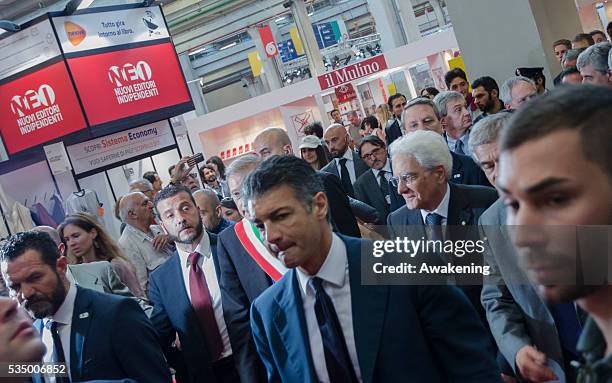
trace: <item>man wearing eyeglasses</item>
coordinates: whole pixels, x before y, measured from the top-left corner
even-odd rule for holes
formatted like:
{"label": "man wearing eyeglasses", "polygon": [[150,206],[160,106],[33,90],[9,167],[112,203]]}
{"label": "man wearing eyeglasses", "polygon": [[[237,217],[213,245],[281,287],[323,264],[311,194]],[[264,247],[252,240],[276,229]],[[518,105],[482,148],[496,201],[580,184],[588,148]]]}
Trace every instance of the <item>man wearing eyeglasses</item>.
{"label": "man wearing eyeglasses", "polygon": [[200,188],[197,171],[193,171],[195,165],[188,164],[190,157],[184,157],[175,165],[170,166],[168,170],[171,177],[170,184],[177,185],[181,184],[186,187],[193,192]]}
{"label": "man wearing eyeglasses", "polygon": [[354,184],[355,194],[357,199],[373,207],[377,210],[380,222],[376,223],[382,225],[386,222],[388,214],[390,213],[391,194],[396,194],[396,199],[402,199],[397,193],[397,189],[388,184],[392,176],[392,166],[391,161],[388,157],[388,152],[385,144],[381,139],[373,135],[363,137],[358,146],[358,154],[370,169],[361,175]]}
{"label": "man wearing eyeglasses", "polygon": [[[452,157],[446,143],[441,135],[432,131],[416,131],[395,141],[390,147],[393,158],[393,176],[390,181],[405,201],[405,205],[388,216],[387,223],[391,238],[407,236],[411,239],[425,238],[431,240],[479,240],[478,231],[476,225],[480,216],[498,197],[495,189],[481,186],[456,184],[449,182],[452,172]],[[482,287],[482,276],[460,276],[456,280],[461,282],[461,288],[479,313],[484,325],[488,328],[484,311],[480,302],[480,294]],[[482,254],[468,253],[461,257],[447,257],[441,255],[445,260],[459,264],[482,264]]]}

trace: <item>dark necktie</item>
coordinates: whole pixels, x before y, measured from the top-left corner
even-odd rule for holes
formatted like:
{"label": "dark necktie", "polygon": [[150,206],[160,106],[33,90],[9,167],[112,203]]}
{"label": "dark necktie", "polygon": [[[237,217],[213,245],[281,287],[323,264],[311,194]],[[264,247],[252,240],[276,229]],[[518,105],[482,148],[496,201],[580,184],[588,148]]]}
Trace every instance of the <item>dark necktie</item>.
{"label": "dark necktie", "polygon": [[190,265],[189,280],[189,285],[192,305],[200,323],[200,326],[204,334],[213,362],[218,360],[223,351],[223,344],[215,315],[212,301],[204,273],[198,264],[198,261],[201,256],[197,251],[189,255],[188,260]]}
{"label": "dark necktie", "polygon": [[431,232],[431,240],[436,240],[443,241],[442,228],[442,223],[443,217],[436,213],[429,213],[426,217],[426,225],[430,226]]}
{"label": "dark necktie", "polygon": [[455,147],[455,152],[458,154],[465,155],[465,153],[463,149],[463,143],[459,138],[456,142]]}
{"label": "dark necktie", "polygon": [[314,290],[316,299],[314,307],[318,325],[321,334],[325,359],[330,382],[347,383],[357,382],[357,380],[338,318],[331,299],[322,286],[322,278],[314,277],[308,282]]}
{"label": "dark necktie", "polygon": [[384,170],[380,170],[378,175],[379,177],[380,184],[380,188],[386,203],[389,204],[390,201],[388,195],[389,197],[389,188],[388,181],[385,176],[386,171]]}
{"label": "dark necktie", "polygon": [[348,169],[346,165],[347,160],[346,158],[342,158],[338,160],[340,165],[341,171],[341,181],[346,193],[350,196],[354,198],[354,192]]}
{"label": "dark necktie", "polygon": [[[66,364],[66,361],[64,351],[61,340],[58,330],[58,322],[51,320],[47,322],[47,327],[51,333],[54,347],[55,362],[62,364]],[[65,377],[56,377],[56,383],[68,383],[70,382],[69,378]]]}

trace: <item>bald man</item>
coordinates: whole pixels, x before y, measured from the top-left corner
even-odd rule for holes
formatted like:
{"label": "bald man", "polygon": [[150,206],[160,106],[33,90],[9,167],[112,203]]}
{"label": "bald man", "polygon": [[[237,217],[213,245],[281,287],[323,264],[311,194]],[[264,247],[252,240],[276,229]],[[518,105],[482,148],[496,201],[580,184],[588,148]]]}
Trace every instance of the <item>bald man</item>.
{"label": "bald man", "polygon": [[341,179],[343,187],[348,195],[354,198],[354,192],[353,185],[362,174],[369,170],[368,167],[354,151],[350,149],[350,138],[349,134],[344,127],[338,124],[332,124],[326,130],[324,134],[324,138],[333,159],[330,163],[320,170],[334,174]]}
{"label": "bald man", "polygon": [[122,222],[126,224],[125,228],[118,242],[120,246],[135,268],[139,284],[143,292],[148,292],[148,282],[150,273],[169,258],[173,254],[173,250],[169,244],[168,237],[159,226],[150,224],[154,221],[153,205],[147,196],[140,192],[134,192],[122,197],[119,204],[119,212]]}
{"label": "bald man", "polygon": [[[332,224],[337,231],[345,235],[356,237],[361,236],[351,204],[341,183],[339,177],[324,171],[319,171],[318,174],[324,186],[326,194],[330,203],[330,213],[332,220]],[[256,153],[260,158],[265,159],[273,155],[295,155],[288,135],[285,130],[278,128],[267,128],[258,134],[253,143],[253,147]]]}
{"label": "bald man", "polygon": [[208,189],[201,189],[193,193],[194,198],[204,225],[207,231],[217,235],[226,228],[233,226],[233,223],[223,218],[223,214],[220,201],[215,191]]}

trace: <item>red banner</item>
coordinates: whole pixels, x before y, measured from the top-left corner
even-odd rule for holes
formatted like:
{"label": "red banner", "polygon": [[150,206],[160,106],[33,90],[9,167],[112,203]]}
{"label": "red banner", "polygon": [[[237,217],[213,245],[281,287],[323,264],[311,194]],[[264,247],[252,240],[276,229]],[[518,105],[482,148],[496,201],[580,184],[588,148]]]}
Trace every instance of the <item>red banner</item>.
{"label": "red banner", "polygon": [[383,54],[381,54],[359,62],[325,74],[318,77],[321,90],[324,90],[337,87],[342,84],[354,81],[355,80],[387,69],[387,65]]}
{"label": "red banner", "polygon": [[64,62],[59,62],[0,86],[0,128],[7,150],[11,154],[36,146],[87,127]]}
{"label": "red banner", "polygon": [[182,77],[180,66],[171,43],[162,44],[68,59],[68,64],[72,72],[75,83],[89,121],[92,126],[176,105],[190,101],[189,91]]}
{"label": "red banner", "polygon": [[342,85],[336,88],[335,89],[335,93],[338,103],[345,103],[357,99],[357,95],[351,83],[348,84]]}
{"label": "red banner", "polygon": [[278,49],[273,37],[272,32],[269,26],[264,26],[258,30],[264,49],[268,57],[273,57],[278,55]]}

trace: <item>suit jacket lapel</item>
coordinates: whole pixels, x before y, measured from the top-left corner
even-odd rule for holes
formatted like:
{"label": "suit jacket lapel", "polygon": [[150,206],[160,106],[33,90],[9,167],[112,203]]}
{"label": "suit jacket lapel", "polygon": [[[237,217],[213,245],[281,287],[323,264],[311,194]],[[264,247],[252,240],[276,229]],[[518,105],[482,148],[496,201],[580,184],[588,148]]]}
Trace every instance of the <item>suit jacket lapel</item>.
{"label": "suit jacket lapel", "polygon": [[376,178],[370,168],[367,172],[366,179],[363,181],[368,182],[366,188],[369,194],[369,196],[372,200],[373,207],[385,210],[388,214],[389,209],[384,197],[383,198],[382,192]]}
{"label": "suit jacket lapel", "polygon": [[273,321],[287,352],[287,358],[288,362],[292,363],[297,376],[299,376],[301,382],[317,382],[307,330],[306,320],[304,315],[299,283],[296,270],[292,269],[286,277],[282,279],[280,283],[285,283],[286,285],[281,296],[277,298],[278,310],[275,314]]}
{"label": "suit jacket lapel", "polygon": [[361,283],[361,264],[360,259],[362,241],[356,240],[347,241],[345,237],[342,237],[347,247],[349,271],[353,325],[356,348],[363,382],[371,382],[378,354],[385,315],[387,307],[388,295],[389,290],[388,286],[379,286],[369,285],[364,287]]}
{"label": "suit jacket lapel", "polygon": [[368,170],[369,170],[369,168],[363,161],[359,156],[358,154],[351,150],[352,155],[354,164],[356,179],[361,175]]}
{"label": "suit jacket lapel", "polygon": [[70,346],[70,352],[71,374],[73,381],[82,378],[84,364],[88,362],[85,358],[85,347],[92,318],[94,314],[94,308],[91,304],[91,298],[86,290],[77,286],[77,291],[71,325]]}
{"label": "suit jacket lapel", "polygon": [[473,214],[469,207],[469,203],[454,184],[449,183],[450,191],[447,224],[450,226],[464,226],[474,224],[473,219]]}

